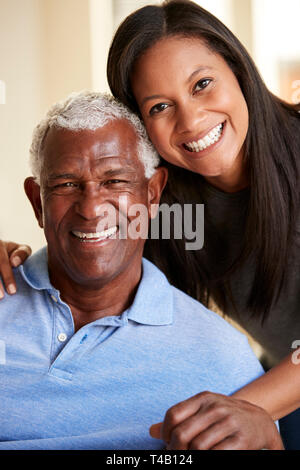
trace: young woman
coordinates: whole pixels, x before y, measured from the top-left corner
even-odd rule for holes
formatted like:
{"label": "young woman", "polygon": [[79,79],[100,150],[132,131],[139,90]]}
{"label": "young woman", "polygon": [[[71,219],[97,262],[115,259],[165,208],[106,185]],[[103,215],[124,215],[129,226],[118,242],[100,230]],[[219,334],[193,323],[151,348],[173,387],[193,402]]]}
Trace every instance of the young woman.
{"label": "young woman", "polygon": [[[169,169],[169,181],[161,202],[172,203],[205,203],[205,245],[201,251],[185,251],[185,240],[148,240],[145,255],[163,270],[172,284],[206,304],[212,300],[256,339],[264,349],[267,367],[276,366],[260,379],[237,393],[235,397],[226,398],[210,394],[201,394],[173,407],[167,412],[163,425],[153,426],[152,433],[154,437],[162,436],[172,449],[204,448],[255,448],[264,442],[257,437],[268,436],[268,428],[263,426],[264,416],[250,402],[266,410],[275,421],[300,406],[300,371],[294,356],[288,356],[295,341],[300,339],[300,318],[298,312],[300,304],[299,162],[300,152],[300,108],[283,102],[268,91],[248,53],[235,36],[215,17],[190,1],[170,0],[159,6],[144,7],[131,15],[121,24],[112,43],[108,60],[108,79],[113,94],[142,117],[150,137]],[[299,422],[297,415],[290,448],[300,448]],[[8,265],[3,262],[2,274],[7,284],[13,284]],[[8,248],[11,258],[18,253],[12,244]]]}

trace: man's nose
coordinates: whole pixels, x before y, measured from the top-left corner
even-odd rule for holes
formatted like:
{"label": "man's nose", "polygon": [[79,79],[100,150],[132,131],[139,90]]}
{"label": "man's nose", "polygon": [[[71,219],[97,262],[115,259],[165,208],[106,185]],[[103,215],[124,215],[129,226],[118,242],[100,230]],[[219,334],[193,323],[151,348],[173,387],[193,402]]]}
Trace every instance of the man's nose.
{"label": "man's nose", "polygon": [[82,217],[87,220],[91,220],[103,216],[104,207],[107,200],[107,196],[105,192],[102,187],[96,184],[94,185],[86,185],[82,190],[76,202],[75,207],[76,212]]}
{"label": "man's nose", "polygon": [[178,106],[176,112],[176,129],[178,133],[190,133],[199,132],[207,119],[208,115],[208,111],[199,104],[199,102],[190,103]]}

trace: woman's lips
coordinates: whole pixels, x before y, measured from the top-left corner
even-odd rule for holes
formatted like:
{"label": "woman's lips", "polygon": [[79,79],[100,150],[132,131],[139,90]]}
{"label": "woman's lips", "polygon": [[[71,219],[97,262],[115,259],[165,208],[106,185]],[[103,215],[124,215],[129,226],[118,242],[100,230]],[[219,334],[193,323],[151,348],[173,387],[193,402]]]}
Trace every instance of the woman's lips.
{"label": "woman's lips", "polygon": [[223,122],[214,127],[213,129],[206,134],[203,138],[196,141],[194,141],[188,142],[183,144],[184,149],[192,153],[199,153],[204,151],[204,150],[208,149],[220,141],[223,134],[224,128],[225,126],[225,122]]}

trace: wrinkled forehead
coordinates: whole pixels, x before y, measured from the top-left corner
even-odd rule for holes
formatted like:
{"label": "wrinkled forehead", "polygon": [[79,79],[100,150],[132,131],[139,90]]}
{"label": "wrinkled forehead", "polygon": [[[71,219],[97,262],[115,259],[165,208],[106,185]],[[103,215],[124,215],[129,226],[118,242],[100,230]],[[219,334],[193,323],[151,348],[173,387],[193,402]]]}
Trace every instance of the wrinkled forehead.
{"label": "wrinkled forehead", "polygon": [[138,157],[138,139],[137,134],[131,123],[124,119],[114,119],[102,127],[95,130],[84,129],[76,130],[54,127],[49,129],[44,139],[41,151],[41,156],[43,160],[43,167],[52,167],[60,163],[64,160],[72,158],[83,159],[95,159],[99,162],[107,157],[111,157],[135,166],[141,163]]}
{"label": "wrinkled forehead", "polygon": [[42,153],[46,153],[54,147],[58,146],[61,148],[66,148],[76,141],[76,145],[82,146],[86,145],[88,146],[93,137],[98,140],[99,145],[101,144],[105,145],[109,142],[122,142],[122,145],[126,144],[136,149],[138,142],[138,137],[137,132],[132,123],[123,118],[112,118],[102,126],[94,128],[86,127],[79,121],[76,129],[74,126],[66,127],[53,126],[48,128],[43,139],[40,150]]}

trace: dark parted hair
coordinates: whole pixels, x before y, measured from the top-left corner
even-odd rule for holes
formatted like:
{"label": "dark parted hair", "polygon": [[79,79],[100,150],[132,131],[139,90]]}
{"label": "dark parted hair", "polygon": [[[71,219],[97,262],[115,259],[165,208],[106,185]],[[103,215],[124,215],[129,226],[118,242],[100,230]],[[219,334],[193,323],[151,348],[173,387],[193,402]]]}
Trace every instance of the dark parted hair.
{"label": "dark parted hair", "polygon": [[[147,6],[138,10],[125,19],[116,32],[110,48],[107,67],[108,81],[113,95],[139,115],[139,110],[132,91],[130,78],[136,61],[141,55],[161,39],[172,36],[193,37],[202,39],[209,49],[222,56],[237,78],[248,107],[249,115],[249,128],[245,143],[245,161],[250,183],[244,238],[242,242],[242,251],[224,273],[217,272],[218,260],[210,248],[210,237],[218,238],[223,234],[214,234],[213,221],[205,219],[205,248],[197,251],[185,251],[185,240],[148,240],[145,247],[145,255],[164,271],[171,283],[207,305],[210,297],[226,312],[234,307],[231,295],[229,279],[232,272],[236,270],[251,256],[256,255],[256,271],[246,304],[250,313],[264,320],[277,300],[284,284],[287,262],[294,237],[299,205],[300,114],[298,105],[288,104],[272,94],[265,85],[253,61],[245,48],[226,26],[210,13],[189,0],[169,0],[158,6]],[[161,201],[169,204],[202,203],[200,184],[202,176],[164,162],[169,171],[169,180]]]}

